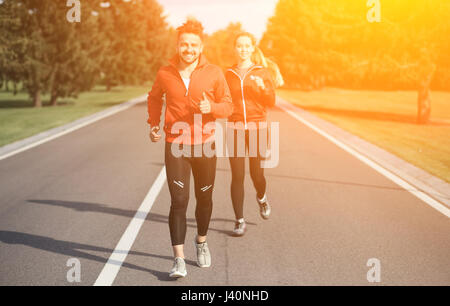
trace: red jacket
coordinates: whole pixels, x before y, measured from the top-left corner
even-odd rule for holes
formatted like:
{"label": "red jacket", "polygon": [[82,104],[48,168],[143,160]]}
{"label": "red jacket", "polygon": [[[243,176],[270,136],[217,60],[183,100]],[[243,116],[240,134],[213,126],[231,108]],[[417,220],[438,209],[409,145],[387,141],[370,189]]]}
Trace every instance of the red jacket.
{"label": "red jacket", "polygon": [[[247,128],[247,122],[260,122],[266,120],[266,108],[271,107],[275,105],[275,90],[271,76],[268,70],[262,66],[254,65],[247,72],[242,79],[235,70],[236,66],[233,67],[227,70],[225,76],[230,89],[233,102],[233,112],[228,121],[235,122],[243,122]],[[265,90],[261,90],[251,78],[251,76],[258,76],[263,79],[265,86]]]}
{"label": "red jacket", "polygon": [[[161,67],[158,72],[151,91],[148,96],[148,111],[149,117],[147,122],[152,126],[159,126],[163,102],[163,97],[165,93],[166,106],[164,126],[167,142],[181,141],[185,144],[199,144],[208,141],[214,132],[206,133],[203,132],[204,125],[215,120],[217,118],[226,118],[231,115],[233,106],[228,86],[221,69],[217,66],[208,63],[207,59],[201,54],[198,65],[192,73],[188,90],[186,88],[177,68],[179,59],[177,55],[169,61],[169,65]],[[198,105],[203,98],[203,92],[205,92],[208,99],[211,103],[211,113],[205,115],[201,114]],[[190,137],[178,137],[184,132],[181,130],[171,131],[173,125],[178,122],[185,122],[189,125],[190,133]],[[196,129],[202,129],[201,139],[194,137],[194,114],[200,114],[202,121],[202,125],[197,124]]]}

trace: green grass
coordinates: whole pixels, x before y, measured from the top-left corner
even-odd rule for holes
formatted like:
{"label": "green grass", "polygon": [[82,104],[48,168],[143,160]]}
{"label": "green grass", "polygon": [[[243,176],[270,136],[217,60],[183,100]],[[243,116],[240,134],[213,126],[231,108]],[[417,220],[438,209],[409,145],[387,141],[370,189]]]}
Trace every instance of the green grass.
{"label": "green grass", "polygon": [[432,101],[431,122],[427,125],[419,125],[415,123],[417,110],[417,93],[413,91],[396,91],[392,92],[376,91],[359,91],[328,88],[321,91],[306,92],[282,89],[277,91],[278,95],[290,102],[298,105],[304,109],[386,150],[444,180],[450,183],[450,92],[431,92]]}
{"label": "green grass", "polygon": [[92,91],[80,94],[77,99],[61,99],[58,105],[54,107],[48,106],[48,96],[43,97],[44,108],[34,108],[27,94],[22,92],[15,96],[11,93],[0,91],[0,146],[2,146],[31,136],[52,128],[60,126],[112,106],[126,101],[130,99],[146,93],[151,88],[148,86],[128,86],[124,87],[115,87],[108,93],[103,87],[94,88]]}

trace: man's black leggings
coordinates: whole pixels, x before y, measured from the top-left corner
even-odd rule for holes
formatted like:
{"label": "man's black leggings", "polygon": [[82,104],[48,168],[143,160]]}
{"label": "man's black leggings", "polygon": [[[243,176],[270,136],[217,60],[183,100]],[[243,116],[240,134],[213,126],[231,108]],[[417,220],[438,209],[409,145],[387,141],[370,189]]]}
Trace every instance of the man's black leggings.
{"label": "man's black leggings", "polygon": [[[240,134],[234,129],[234,157],[229,157],[229,160],[232,173],[231,192],[231,197],[236,219],[240,219],[243,218],[244,187],[245,167],[245,161],[246,157],[238,154],[237,144],[245,141],[245,151],[249,151],[249,131],[245,129],[245,134]],[[261,163],[264,159],[259,149],[255,157],[248,156],[251,179],[256,190],[258,198],[262,199],[266,191],[266,180],[264,176],[264,169],[261,165]],[[259,140],[261,132],[264,137],[267,137],[267,129],[261,129],[263,130],[258,130],[256,134]],[[259,141],[256,142],[259,148]]]}
{"label": "man's black leggings", "polygon": [[169,216],[169,226],[172,245],[180,245],[184,244],[187,226],[186,221],[186,215],[189,199],[189,191],[190,177],[191,169],[194,179],[194,185],[196,200],[196,205],[195,216],[197,223],[197,232],[199,236],[206,236],[212,212],[212,194],[214,186],[216,167],[216,153],[211,157],[202,156],[200,157],[193,157],[194,146],[187,146],[191,157],[182,156],[178,157],[173,155],[171,151],[171,143],[166,142],[165,151],[165,160],[167,180],[171,197],[171,204]]}

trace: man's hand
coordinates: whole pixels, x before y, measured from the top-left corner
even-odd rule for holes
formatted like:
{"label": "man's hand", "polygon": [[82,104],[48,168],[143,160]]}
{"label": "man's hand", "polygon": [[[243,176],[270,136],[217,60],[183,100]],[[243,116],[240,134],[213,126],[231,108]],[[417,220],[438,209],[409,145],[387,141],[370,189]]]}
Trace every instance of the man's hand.
{"label": "man's hand", "polygon": [[159,134],[158,133],[160,129],[159,126],[155,126],[151,128],[150,135],[149,135],[152,142],[156,142],[160,140],[161,139],[161,135]]}
{"label": "man's hand", "polygon": [[257,76],[252,75],[251,74],[250,79],[255,81],[257,86],[262,90],[266,89],[265,88],[265,85],[263,80],[262,78]]}
{"label": "man's hand", "polygon": [[205,92],[203,92],[203,99],[200,101],[199,106],[200,110],[203,114],[207,114],[211,112],[211,104],[207,97],[206,96]]}

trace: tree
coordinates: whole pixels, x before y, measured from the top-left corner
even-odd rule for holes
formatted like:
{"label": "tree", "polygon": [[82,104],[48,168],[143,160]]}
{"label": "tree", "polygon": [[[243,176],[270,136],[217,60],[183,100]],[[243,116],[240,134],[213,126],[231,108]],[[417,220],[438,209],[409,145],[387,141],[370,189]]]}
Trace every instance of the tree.
{"label": "tree", "polygon": [[7,91],[8,89],[8,82],[11,81],[15,84],[19,82],[22,68],[20,65],[18,58],[12,49],[14,45],[16,33],[20,23],[20,20],[13,14],[15,7],[14,3],[10,1],[7,1],[0,4],[0,82],[4,83]]}
{"label": "tree", "polygon": [[107,8],[100,9],[98,17],[102,26],[107,47],[102,59],[102,69],[103,81],[108,90],[112,87],[118,84],[140,84],[146,81],[151,81],[157,70],[173,51],[174,47],[174,42],[167,24],[162,14],[162,7],[154,0],[133,0],[128,2],[118,1],[110,1],[111,5]]}
{"label": "tree", "polygon": [[64,1],[36,0],[21,1],[5,0],[0,7],[2,16],[8,15],[8,18],[2,18],[2,25],[1,36],[5,45],[2,58],[6,61],[4,74],[7,79],[16,83],[21,82],[32,98],[34,107],[42,107],[41,94],[46,93],[51,93],[51,104],[55,106],[58,97],[76,96],[80,91],[88,89],[94,84],[93,72],[96,63],[89,57],[99,45],[94,32],[93,21],[88,13],[89,4],[84,5],[85,11],[83,23],[69,23],[66,19],[67,8]]}
{"label": "tree", "polygon": [[[50,105],[57,105],[57,98],[76,97],[80,92],[91,89],[102,75],[109,88],[118,84],[141,84],[152,80],[157,69],[168,56],[173,38],[169,37],[170,32],[163,16],[161,6],[154,0],[109,1],[91,0],[82,2],[81,22],[70,23],[66,17],[68,9],[66,1],[42,0],[4,0],[0,5],[1,22],[0,35],[0,55],[1,79],[9,80],[16,84],[21,82],[32,98],[36,107],[42,106],[41,94],[50,93]],[[110,3],[109,7],[103,7],[105,3]]]}
{"label": "tree", "polygon": [[381,1],[381,22],[369,23],[366,18],[368,9],[366,1],[354,0],[339,1],[329,0],[279,0],[274,16],[270,19],[260,45],[265,53],[274,57],[284,75],[288,86],[308,90],[320,88],[325,85],[337,87],[392,90],[397,89],[411,89],[419,91],[418,122],[425,123],[430,113],[430,89],[450,90],[450,45],[447,38],[450,33],[450,5],[449,1],[429,0],[419,0],[415,1],[399,0]]}
{"label": "tree", "polygon": [[[63,18],[59,18],[54,24],[58,29],[54,29],[46,36],[46,40],[51,46],[49,52],[51,60],[49,64],[52,68],[52,72],[49,79],[50,105],[56,105],[59,97],[76,97],[80,92],[90,90],[95,84],[99,76],[100,69],[100,65],[98,60],[105,49],[101,32],[101,25],[96,17],[91,13],[94,7],[95,1],[82,4],[82,22],[69,23]],[[56,9],[59,15],[68,11],[63,2],[59,2],[59,7]]]}
{"label": "tree", "polygon": [[417,89],[418,81],[411,78],[420,62],[419,50],[425,46],[436,65],[436,77],[431,82],[431,88],[449,90],[450,82],[443,82],[450,79],[449,62],[449,42],[444,37],[448,37],[449,31],[450,5],[449,1],[429,0],[419,0],[415,1],[399,0],[381,1],[381,23],[369,23],[366,18],[368,8],[365,1],[355,0],[338,1],[330,0],[279,0],[274,16],[270,18],[268,25],[260,44],[264,53],[274,57],[287,81],[288,86],[306,89],[313,89],[326,85],[353,88],[396,89]]}

